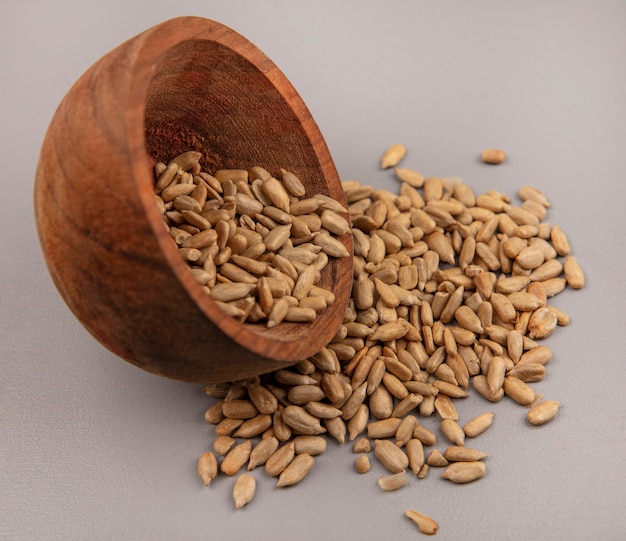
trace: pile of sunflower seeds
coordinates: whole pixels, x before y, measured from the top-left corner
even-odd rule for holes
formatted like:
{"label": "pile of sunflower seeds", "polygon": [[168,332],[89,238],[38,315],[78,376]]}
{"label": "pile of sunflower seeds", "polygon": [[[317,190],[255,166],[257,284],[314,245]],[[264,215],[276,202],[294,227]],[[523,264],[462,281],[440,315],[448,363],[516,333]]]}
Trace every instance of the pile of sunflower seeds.
{"label": "pile of sunflower seeds", "polygon": [[155,167],[155,197],[170,236],[195,278],[223,311],[242,322],[264,322],[270,328],[282,322],[311,322],[335,299],[333,293],[319,285],[321,274],[331,258],[348,257],[349,253],[338,237],[351,232],[344,208],[334,200],[321,194],[305,198],[305,189],[299,177],[281,168],[281,181],[275,178],[263,167],[254,167],[249,170],[221,170],[212,175],[202,170],[199,161],[201,152],[189,151]]}
{"label": "pile of sunflower seeds", "polygon": [[[349,181],[344,184],[354,243],[354,278],[352,294],[343,322],[330,343],[314,356],[285,369],[247,380],[206,386],[205,393],[213,398],[204,418],[216,428],[213,449],[201,454],[197,471],[207,487],[219,473],[237,477],[232,494],[237,508],[251,502],[257,484],[251,472],[262,468],[282,488],[302,481],[314,466],[315,456],[324,452],[329,437],[344,445],[348,440],[357,456],[354,466],[358,473],[368,473],[373,457],[390,472],[376,481],[382,491],[397,490],[439,468],[443,479],[462,485],[485,476],[487,453],[465,443],[488,429],[495,415],[490,410],[462,424],[457,405],[474,391],[492,404],[506,397],[525,407],[529,425],[548,423],[557,413],[560,403],[540,398],[531,385],[543,379],[553,352],[541,342],[559,327],[570,324],[568,315],[550,304],[550,298],[567,288],[579,289],[585,284],[584,274],[571,252],[568,238],[558,226],[544,222],[550,203],[541,191],[527,185],[519,189],[520,205],[495,190],[476,196],[468,185],[455,178],[427,178],[412,169],[395,167],[406,152],[402,145],[393,145],[382,159],[382,168],[392,167],[400,185],[398,194]],[[409,509],[405,514],[425,534],[437,533],[437,522],[417,510]],[[438,450],[438,435],[420,422],[420,418],[437,416],[444,441]]]}

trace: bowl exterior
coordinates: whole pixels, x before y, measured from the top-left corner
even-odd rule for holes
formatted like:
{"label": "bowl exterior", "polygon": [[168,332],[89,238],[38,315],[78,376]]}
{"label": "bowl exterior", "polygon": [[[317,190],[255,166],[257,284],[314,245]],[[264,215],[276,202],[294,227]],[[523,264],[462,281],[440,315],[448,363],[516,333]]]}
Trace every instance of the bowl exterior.
{"label": "bowl exterior", "polygon": [[[42,145],[35,181],[34,200],[37,229],[47,266],[57,289],[75,316],[97,340],[118,356],[152,373],[187,381],[206,382],[228,381],[267,372],[297,361],[314,352],[292,334],[282,343],[276,336],[266,339],[223,315],[196,283],[167,237],[155,204],[151,177],[154,160],[145,150],[144,116],[145,98],[153,74],[166,50],[187,39],[216,39],[228,45],[262,54],[238,34],[216,22],[197,18],[178,18],[152,28],[126,42],[103,57],[73,85],[54,114]],[[296,113],[311,125],[306,129],[317,137],[316,146],[332,179],[336,198],[343,198],[332,160],[305,107]],[[333,271],[345,290],[337,300],[335,323],[339,324],[348,300],[352,271],[351,258],[347,258]],[[330,327],[321,329],[321,342],[328,341],[334,332]],[[276,69],[267,59],[266,68]],[[284,76],[274,70],[272,77]]]}

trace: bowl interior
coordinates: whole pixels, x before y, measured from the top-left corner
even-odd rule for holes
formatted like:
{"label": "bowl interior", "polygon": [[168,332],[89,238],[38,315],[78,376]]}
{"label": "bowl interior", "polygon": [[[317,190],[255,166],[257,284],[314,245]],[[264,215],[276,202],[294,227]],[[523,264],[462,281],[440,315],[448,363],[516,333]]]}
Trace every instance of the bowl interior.
{"label": "bowl interior", "polygon": [[[147,90],[144,121],[145,148],[151,165],[159,161],[166,162],[182,152],[193,150],[202,152],[201,166],[210,173],[222,168],[247,169],[258,164],[277,177],[282,167],[298,175],[305,185],[308,197],[318,192],[344,202],[338,177],[322,138],[308,111],[295,91],[273,64],[259,52],[251,49],[237,51],[216,41],[205,39],[189,39],[168,49],[160,58],[154,70]],[[338,292],[337,285],[353,272],[351,257],[336,261],[333,257],[322,273],[321,285],[339,295],[336,302],[312,323],[283,323],[271,329],[261,324],[233,325],[233,319],[226,317],[196,282],[169,239],[163,235],[158,236],[164,255],[187,291],[203,312],[215,322],[223,332],[258,353],[280,360],[286,353],[280,343],[300,341],[306,336],[309,350],[323,346],[334,333],[343,316],[349,291]],[[146,210],[154,230],[158,233],[164,228],[152,197],[145,197]],[[152,193],[153,178],[149,174],[149,184],[139,187],[146,193]],[[276,342],[269,352],[263,338]],[[343,242],[351,249],[351,238],[342,238]],[[330,319],[336,323],[332,332],[328,327]]]}

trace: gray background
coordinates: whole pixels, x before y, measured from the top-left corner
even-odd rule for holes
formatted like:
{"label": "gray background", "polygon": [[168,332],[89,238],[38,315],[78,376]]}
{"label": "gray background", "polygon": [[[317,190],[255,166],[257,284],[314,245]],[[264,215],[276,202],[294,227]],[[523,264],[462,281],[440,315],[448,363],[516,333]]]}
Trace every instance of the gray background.
{"label": "gray background", "polygon": [[[626,1],[373,1],[259,2],[255,1],[3,0],[0,10],[0,153],[2,193],[0,197],[1,278],[0,303],[0,539],[61,540],[413,539],[422,535],[401,515],[410,506],[430,514],[440,522],[439,539],[623,539],[626,528],[626,444],[624,412],[624,308],[626,125]],[[49,278],[38,244],[32,213],[32,186],[38,152],[49,121],[64,93],[93,62],[121,42],[158,22],[178,15],[199,15],[226,23],[256,44],[281,68],[301,94],[323,132],[342,178],[394,189],[391,175],[376,167],[383,149],[400,141],[410,150],[403,164],[431,176],[461,176],[479,193],[494,187],[512,197],[526,183],[540,187],[554,203],[547,220],[562,225],[587,276],[587,289],[562,293],[554,303],[572,316],[572,326],[559,329],[547,342],[555,352],[546,379],[535,387],[546,397],[564,402],[557,420],[541,428],[531,428],[524,422],[524,409],[505,400],[494,406],[475,396],[459,405],[463,422],[490,408],[496,412],[495,425],[475,445],[489,452],[487,477],[474,485],[456,486],[440,480],[437,471],[397,493],[383,494],[375,484],[380,468],[363,477],[354,473],[351,447],[331,444],[303,485],[279,491],[260,472],[256,501],[244,510],[235,512],[230,497],[232,478],[223,478],[204,490],[195,473],[196,458],[210,446],[214,434],[202,417],[209,402],[198,386],[157,378],[119,360],[93,340],[68,311]],[[492,167],[479,163],[480,150],[493,146],[505,148],[511,157],[503,166]]]}

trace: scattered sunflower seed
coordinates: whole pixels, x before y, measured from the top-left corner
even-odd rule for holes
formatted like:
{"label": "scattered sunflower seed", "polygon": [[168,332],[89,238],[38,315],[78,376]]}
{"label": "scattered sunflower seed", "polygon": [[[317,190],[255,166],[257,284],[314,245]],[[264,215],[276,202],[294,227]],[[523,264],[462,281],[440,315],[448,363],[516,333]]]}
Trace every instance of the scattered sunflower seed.
{"label": "scattered sunflower seed", "polygon": [[460,484],[471,482],[481,478],[484,476],[486,470],[485,463],[478,461],[469,461],[465,462],[455,462],[447,466],[442,474],[442,478]]}
{"label": "scattered sunflower seed", "polygon": [[201,455],[199,459],[197,468],[199,476],[201,477],[204,484],[208,487],[217,474],[217,460],[214,454],[210,452],[206,452]]}
{"label": "scattered sunflower seed", "polygon": [[409,479],[405,472],[388,475],[384,475],[380,476],[377,482],[380,488],[384,491],[393,491],[408,485]]}
{"label": "scattered sunflower seed", "polygon": [[506,159],[506,155],[504,151],[499,149],[486,149],[481,154],[481,158],[483,162],[491,164],[500,164]]}
{"label": "scattered sunflower seed", "polygon": [[488,412],[479,415],[467,423],[463,428],[466,436],[471,438],[476,437],[481,434],[489,428],[493,422],[494,414],[493,412]]}
{"label": "scattered sunflower seed", "polygon": [[429,535],[435,535],[438,530],[438,526],[437,522],[430,517],[418,511],[410,509],[405,511],[405,516],[414,522],[418,527],[420,532]]}
{"label": "scattered sunflower seed", "polygon": [[527,414],[527,418],[530,423],[535,426],[545,424],[554,418],[557,414],[561,403],[557,401],[546,400],[537,404],[530,409]]}
{"label": "scattered sunflower seed", "polygon": [[385,169],[396,166],[402,159],[406,153],[406,149],[403,145],[399,144],[394,144],[385,151],[381,160],[381,168]]}
{"label": "scattered sunflower seed", "polygon": [[303,453],[296,456],[293,460],[280,474],[275,487],[284,487],[296,484],[306,477],[313,467],[314,463],[314,457],[306,453]]}
{"label": "scattered sunflower seed", "polygon": [[[356,472],[370,471],[370,450],[390,473],[378,481],[386,491],[410,482],[407,468],[420,480],[433,467],[443,467],[442,477],[455,483],[468,483],[484,476],[486,453],[464,446],[466,438],[476,438],[492,425],[494,412],[481,414],[460,427],[458,404],[473,392],[494,403],[506,395],[528,409],[529,424],[545,424],[557,414],[560,402],[540,401],[531,384],[543,379],[553,352],[540,342],[570,320],[568,315],[547,302],[567,286],[575,290],[585,285],[584,273],[572,254],[569,241],[560,227],[543,222],[550,204],[544,194],[532,186],[522,186],[517,194],[524,204],[516,206],[508,196],[493,190],[478,196],[458,178],[427,178],[412,169],[395,167],[407,150],[399,144],[386,151],[381,167],[392,167],[401,184],[399,194],[350,181],[342,183],[349,206],[347,212],[333,199],[319,194],[307,197],[301,180],[284,169],[276,178],[263,168],[221,171],[209,176],[196,164],[182,174],[176,162],[155,166],[157,203],[174,241],[202,286],[229,314],[275,326],[286,320],[311,320],[334,302],[334,294],[320,286],[319,276],[329,257],[345,257],[345,247],[338,237],[351,232],[354,245],[353,293],[341,324],[330,343],[315,356],[275,372],[240,382],[205,386],[205,391],[215,402],[204,415],[216,428],[215,452],[225,456],[220,466],[205,453],[198,462],[198,472],[207,485],[219,470],[232,476],[247,462],[248,471],[262,465],[269,476],[278,477],[277,486],[287,486],[303,479],[314,465],[313,455],[324,453],[328,436],[340,442],[353,441]],[[444,451],[423,449],[436,444],[437,436],[417,419],[438,415],[442,432],[451,443]],[[405,512],[426,533],[436,533],[436,522],[415,510]],[[251,450],[251,437],[261,438]]]}
{"label": "scattered sunflower seed", "polygon": [[254,497],[256,489],[256,480],[251,474],[241,474],[234,483],[233,490],[233,498],[237,509],[241,508],[250,502]]}
{"label": "scattered sunflower seed", "polygon": [[356,459],[355,464],[355,468],[358,473],[367,473],[371,468],[369,457],[366,455],[361,455]]}

